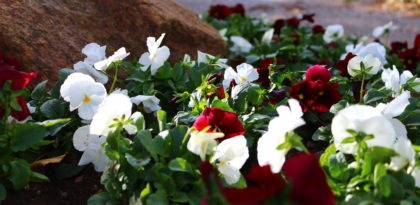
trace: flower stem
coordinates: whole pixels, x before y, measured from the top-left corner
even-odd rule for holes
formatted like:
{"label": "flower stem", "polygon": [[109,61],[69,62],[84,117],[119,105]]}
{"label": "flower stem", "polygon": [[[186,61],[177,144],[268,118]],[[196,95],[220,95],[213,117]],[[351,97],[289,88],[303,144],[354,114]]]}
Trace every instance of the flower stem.
{"label": "flower stem", "polygon": [[362,77],[361,86],[360,90],[360,94],[359,103],[362,103],[363,101],[363,94],[365,79],[365,75],[363,72]]}
{"label": "flower stem", "polygon": [[115,66],[115,73],[113,79],[112,86],[111,84],[110,92],[108,93],[112,93],[114,90],[118,75],[118,70],[119,66],[117,66],[119,65]]}

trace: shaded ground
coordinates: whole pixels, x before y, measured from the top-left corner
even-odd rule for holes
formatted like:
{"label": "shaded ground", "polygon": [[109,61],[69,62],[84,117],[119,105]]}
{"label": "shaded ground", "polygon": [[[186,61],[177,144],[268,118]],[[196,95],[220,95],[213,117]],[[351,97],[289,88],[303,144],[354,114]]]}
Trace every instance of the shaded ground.
{"label": "shaded ground", "polygon": [[315,23],[325,26],[338,23],[343,25],[346,32],[358,35],[368,35],[370,38],[372,31],[376,26],[385,24],[391,21],[400,28],[390,33],[390,40],[407,41],[410,45],[414,39],[415,35],[420,33],[420,13],[419,9],[415,10],[394,10],[389,5],[383,4],[378,0],[356,0],[347,3],[343,0],[252,0],[174,0],[200,13],[206,11],[210,5],[217,4],[222,4],[233,5],[237,3],[242,3],[245,7],[249,15],[255,16],[259,16],[265,13],[269,19],[273,20],[286,17],[287,18],[300,13],[315,13]]}

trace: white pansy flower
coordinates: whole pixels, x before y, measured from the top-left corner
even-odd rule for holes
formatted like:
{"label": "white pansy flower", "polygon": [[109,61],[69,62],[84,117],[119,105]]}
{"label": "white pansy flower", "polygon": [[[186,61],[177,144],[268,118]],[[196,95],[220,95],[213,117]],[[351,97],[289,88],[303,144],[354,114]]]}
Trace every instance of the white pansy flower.
{"label": "white pansy flower", "polygon": [[98,83],[106,84],[108,81],[108,76],[104,73],[101,71],[95,69],[92,64],[87,63],[82,61],[80,61],[73,65],[74,70],[77,72],[83,73],[89,75],[95,79],[95,81],[100,82]]}
{"label": "white pansy flower", "polygon": [[278,151],[277,147],[282,144],[286,141],[286,134],[291,131],[305,124],[304,120],[302,118],[303,114],[302,110],[298,101],[294,99],[288,99],[289,106],[279,106],[277,109],[279,116],[270,121],[267,132],[262,135],[258,141],[257,150],[257,156],[258,162],[260,166],[270,165],[271,171],[274,173],[279,173],[285,161],[288,150],[282,149]]}
{"label": "white pansy flower", "polygon": [[187,144],[187,149],[193,153],[200,156],[201,160],[204,161],[206,155],[212,153],[217,145],[218,144],[216,140],[217,138],[221,138],[225,135],[223,133],[213,132],[206,132],[206,129],[205,129],[201,131],[193,130],[190,135],[190,138]]}
{"label": "white pansy flower", "polygon": [[150,66],[151,73],[152,75],[156,75],[157,69],[163,66],[165,61],[169,58],[170,52],[169,47],[165,46],[160,47],[161,44],[165,35],[163,32],[157,41],[155,37],[149,37],[147,38],[147,42],[148,52],[143,53],[141,57],[139,59],[139,63],[142,64],[141,71],[146,71]]}
{"label": "white pansy flower", "polygon": [[161,109],[161,107],[159,105],[160,100],[157,97],[153,96],[142,95],[138,95],[138,96],[130,98],[131,102],[137,105],[138,105],[141,103],[143,104],[145,112],[150,113]]}
{"label": "white pansy flower", "polygon": [[370,70],[364,74],[371,75],[375,75],[381,68],[381,61],[370,54],[364,57],[356,56],[349,60],[347,67],[348,74],[354,77],[355,77],[359,75],[358,71],[360,72],[362,70],[361,65],[362,62],[363,64],[365,69],[371,68],[370,69]]}
{"label": "white pansy flower", "polygon": [[353,136],[346,130],[353,130],[358,132],[362,132],[369,135],[373,135],[373,139],[366,140],[368,147],[379,146],[388,148],[392,148],[393,145],[397,138],[397,134],[391,122],[383,114],[373,107],[365,105],[352,105],[338,112],[332,121],[331,128],[336,148],[344,153],[351,154],[356,154],[358,148],[355,142],[342,144],[342,141],[347,138]]}
{"label": "white pansy flower", "polygon": [[393,65],[393,69],[383,69],[381,76],[382,81],[385,83],[385,87],[392,90],[394,94],[399,94],[402,90],[402,86],[410,79],[414,77],[412,73],[409,71],[404,71],[400,76],[399,72],[395,66],[396,65]]}
{"label": "white pansy flower", "polygon": [[245,137],[241,135],[227,139],[223,141],[217,146],[214,154],[211,161],[214,162],[217,160],[218,162],[217,166],[220,173],[223,174],[224,178],[229,185],[236,183],[239,179],[241,174],[239,170],[240,170],[248,158],[249,157],[249,153]]}
{"label": "white pansy flower", "polygon": [[[105,136],[108,136],[109,133],[115,131],[116,127],[109,127],[119,121],[115,120],[121,120],[124,115],[124,120],[128,120],[131,115],[132,103],[127,95],[121,92],[113,92],[103,100],[99,107],[97,113],[93,117],[90,128],[90,133],[93,134]],[[131,126],[129,126],[129,133],[131,130]]]}
{"label": "white pansy flower", "polygon": [[393,25],[393,22],[391,21],[386,24],[381,26],[379,26],[375,27],[372,33],[372,36],[376,38],[382,37],[383,35],[387,34],[392,30],[394,30],[398,28],[397,26]]}
{"label": "white pansy flower", "polygon": [[393,156],[388,166],[390,168],[393,170],[397,171],[409,164],[412,165],[416,164],[415,163],[415,157],[416,153],[412,146],[411,141],[406,137],[399,137],[392,147],[396,152],[399,156]]}
{"label": "white pansy flower", "polygon": [[420,167],[415,167],[414,169],[410,170],[412,172],[410,172],[412,177],[414,178],[415,182],[415,186],[418,188],[420,188]]}
{"label": "white pansy flower", "polygon": [[373,42],[366,45],[364,45],[361,43],[354,45],[353,44],[347,45],[345,49],[347,53],[341,56],[341,59],[344,59],[347,54],[351,52],[352,53],[358,56],[363,57],[364,57],[370,54],[375,57],[379,59],[381,61],[381,65],[385,65],[387,63],[386,58],[386,51],[385,47],[381,44],[376,42]]}
{"label": "white pansy flower", "polygon": [[225,90],[228,88],[232,80],[235,80],[235,83],[238,84],[250,83],[256,81],[259,77],[259,75],[256,69],[251,65],[246,63],[242,63],[236,67],[237,72],[236,72],[230,67],[226,68],[224,75],[224,79],[222,83]]}
{"label": "white pansy flower", "polygon": [[230,40],[233,44],[231,48],[229,49],[233,52],[238,53],[246,53],[250,52],[250,51],[253,47],[251,43],[242,37],[240,36],[232,36],[231,35]]}
{"label": "white pansy flower", "polygon": [[268,30],[263,34],[261,41],[262,44],[265,44],[270,45],[271,42],[274,34],[274,30],[273,28]]}
{"label": "white pansy flower", "polygon": [[83,152],[80,160],[78,164],[81,166],[90,163],[94,165],[96,171],[100,172],[104,171],[109,161],[109,159],[106,155],[102,144],[106,141],[106,137],[101,137],[98,135],[93,135],[89,133],[90,127],[89,125],[78,128],[73,135],[73,144],[76,150]]}
{"label": "white pansy flower", "polygon": [[119,49],[114,53],[114,54],[106,59],[103,60],[95,63],[94,65],[95,69],[102,71],[106,71],[110,65],[114,62],[121,60],[122,60],[127,57],[130,53],[127,53],[125,48],[123,47]]}
{"label": "white pansy flower", "polygon": [[219,34],[224,41],[228,41],[228,40],[227,36],[226,38],[227,28],[225,28],[220,30],[219,29]]}
{"label": "white pansy flower", "polygon": [[331,25],[327,26],[324,33],[323,38],[326,43],[330,43],[337,40],[338,39],[342,38],[344,34],[344,29],[342,25],[338,24],[333,24],[335,25]]}
{"label": "white pansy flower", "polygon": [[86,120],[90,120],[97,111],[99,105],[107,95],[105,87],[100,83],[95,82],[93,78],[88,75],[81,73],[71,73],[66,79],[62,85],[60,89],[60,93],[64,100],[70,103],[70,112],[78,108],[78,113],[81,118]]}
{"label": "white pansy flower", "polygon": [[84,60],[84,62],[89,64],[92,65],[96,63],[105,59],[105,55],[106,46],[101,46],[95,43],[89,43],[82,49],[82,53],[86,55],[86,57]]}
{"label": "white pansy flower", "polygon": [[[208,64],[209,62],[209,58],[210,60],[215,59],[215,56],[211,55],[210,54],[199,51],[197,51],[197,62],[198,64],[202,63],[206,63]],[[227,62],[227,59],[221,58],[219,58],[216,63],[217,64],[222,66],[223,68]]]}

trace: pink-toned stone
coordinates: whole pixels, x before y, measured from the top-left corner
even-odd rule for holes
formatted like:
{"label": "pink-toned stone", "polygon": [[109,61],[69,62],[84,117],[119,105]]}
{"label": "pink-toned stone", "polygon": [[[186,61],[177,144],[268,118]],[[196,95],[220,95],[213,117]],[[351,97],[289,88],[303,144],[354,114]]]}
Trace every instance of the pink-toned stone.
{"label": "pink-toned stone", "polygon": [[142,53],[146,51],[146,37],[151,36],[159,37],[161,33],[166,33],[163,44],[168,46],[171,51],[170,62],[181,60],[186,53],[195,56],[197,50],[222,55],[226,52],[226,44],[215,29],[201,21],[196,14],[183,6],[171,0],[105,0],[71,1],[42,0],[36,1],[8,1],[0,0],[0,53],[13,56],[19,60],[26,71],[37,71],[40,75],[38,82],[45,79],[56,80],[58,70],[65,67],[70,68],[78,61],[84,59],[81,49],[88,43],[95,42],[101,45],[107,45],[107,55],[110,55],[120,47],[126,47],[127,51],[131,53],[128,59],[133,60],[138,59]]}

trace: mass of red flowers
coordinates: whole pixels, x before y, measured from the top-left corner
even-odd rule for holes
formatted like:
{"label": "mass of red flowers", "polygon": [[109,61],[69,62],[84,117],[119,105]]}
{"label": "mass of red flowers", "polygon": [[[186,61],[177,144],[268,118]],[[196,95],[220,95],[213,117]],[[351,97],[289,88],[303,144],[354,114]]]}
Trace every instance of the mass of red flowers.
{"label": "mass of red flowers", "polygon": [[420,34],[417,34],[414,41],[413,48],[408,48],[407,43],[408,42],[392,42],[391,45],[391,53],[395,54],[401,59],[402,59],[405,65],[408,70],[415,71],[417,67],[417,66],[420,62]]}
{"label": "mass of red flowers", "polygon": [[314,65],[307,70],[306,75],[306,79],[298,82],[294,84],[290,87],[289,95],[293,98],[297,99],[300,103],[304,112],[311,110],[321,112],[328,112],[331,106],[341,100],[342,96],[338,89],[338,83],[333,82],[329,82],[331,77],[330,71],[324,67],[320,65]]}
{"label": "mass of red flowers", "polygon": [[319,163],[318,157],[315,154],[301,153],[286,160],[283,168],[284,178],[279,174],[273,174],[268,166],[260,167],[258,166],[252,167],[245,178],[249,186],[245,189],[223,188],[223,194],[229,203],[234,205],[255,204],[261,204],[270,197],[274,197],[279,193],[286,190],[287,184],[291,185],[291,190],[287,197],[292,203],[299,205],[330,205],[334,204],[335,200],[333,193],[327,183],[325,174]]}
{"label": "mass of red flowers", "polygon": [[[31,80],[37,76],[35,72],[28,73],[17,70],[21,67],[15,59],[11,57],[6,57],[0,53],[0,90],[2,90],[4,85],[6,81],[11,81],[11,90],[21,90],[25,88]],[[30,114],[27,106],[23,96],[18,96],[16,100],[20,106],[22,110],[16,110],[12,108],[11,112],[11,116],[18,120],[23,120],[27,118]],[[4,111],[5,105],[1,105],[0,110],[0,117],[4,116]]]}
{"label": "mass of red flowers", "polygon": [[234,14],[238,14],[242,16],[245,16],[245,10],[243,5],[241,4],[237,4],[234,6],[230,7],[225,5],[219,4],[211,6],[211,7],[209,11],[209,15],[213,18],[220,19],[222,20]]}
{"label": "mass of red flowers", "polygon": [[210,126],[209,132],[217,131],[218,132],[223,132],[224,136],[221,140],[245,134],[245,130],[237,115],[234,113],[217,108],[213,108],[207,107],[196,120],[193,125],[193,127],[200,131]]}

